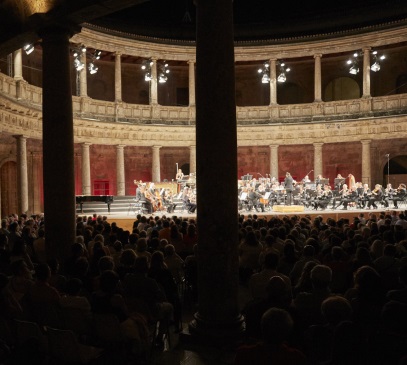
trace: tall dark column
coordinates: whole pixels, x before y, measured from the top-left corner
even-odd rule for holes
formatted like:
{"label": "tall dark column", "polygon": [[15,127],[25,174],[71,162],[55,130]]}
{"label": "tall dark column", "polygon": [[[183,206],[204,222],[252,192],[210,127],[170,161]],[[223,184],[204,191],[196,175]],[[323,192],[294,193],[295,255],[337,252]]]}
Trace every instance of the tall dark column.
{"label": "tall dark column", "polygon": [[44,195],[45,233],[48,255],[63,260],[69,251],[72,244],[75,240],[75,207],[74,152],[73,122],[72,99],[70,76],[69,39],[72,34],[69,28],[52,27],[41,31],[43,55],[43,175]]}
{"label": "tall dark column", "polygon": [[237,338],[243,331],[243,320],[239,312],[238,299],[238,255],[237,251],[238,237],[237,188],[237,144],[233,28],[233,19],[232,0],[197,0],[196,85],[196,144],[198,215],[197,221],[199,234],[198,267],[199,305],[195,318],[190,325],[190,334],[221,343]]}

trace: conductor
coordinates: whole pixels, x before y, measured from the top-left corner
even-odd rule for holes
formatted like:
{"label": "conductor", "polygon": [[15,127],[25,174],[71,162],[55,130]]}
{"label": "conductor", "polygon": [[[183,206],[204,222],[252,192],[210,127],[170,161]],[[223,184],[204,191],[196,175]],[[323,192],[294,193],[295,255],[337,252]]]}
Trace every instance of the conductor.
{"label": "conductor", "polygon": [[288,172],[287,171],[286,176],[284,182],[284,184],[287,196],[286,203],[286,205],[291,205],[292,203],[292,197],[293,183],[294,185],[293,179],[290,173]]}

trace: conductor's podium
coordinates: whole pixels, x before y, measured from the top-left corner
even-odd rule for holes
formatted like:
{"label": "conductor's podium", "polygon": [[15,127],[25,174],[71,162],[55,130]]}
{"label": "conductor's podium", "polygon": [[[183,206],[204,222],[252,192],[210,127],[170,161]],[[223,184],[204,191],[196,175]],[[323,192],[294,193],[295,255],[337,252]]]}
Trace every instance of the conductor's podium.
{"label": "conductor's podium", "polygon": [[273,205],[273,207],[272,207],[274,212],[283,213],[295,213],[304,212],[304,206],[302,205]]}

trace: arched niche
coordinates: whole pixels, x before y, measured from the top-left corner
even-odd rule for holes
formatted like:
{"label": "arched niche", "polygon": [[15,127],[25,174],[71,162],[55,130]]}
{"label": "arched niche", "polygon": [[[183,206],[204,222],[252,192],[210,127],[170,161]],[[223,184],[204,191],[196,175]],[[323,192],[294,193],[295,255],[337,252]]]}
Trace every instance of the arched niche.
{"label": "arched niche", "polygon": [[329,82],[324,91],[324,96],[323,100],[328,102],[329,101],[333,101],[354,99],[358,99],[361,95],[361,91],[358,83],[353,79],[349,77],[339,77]]}

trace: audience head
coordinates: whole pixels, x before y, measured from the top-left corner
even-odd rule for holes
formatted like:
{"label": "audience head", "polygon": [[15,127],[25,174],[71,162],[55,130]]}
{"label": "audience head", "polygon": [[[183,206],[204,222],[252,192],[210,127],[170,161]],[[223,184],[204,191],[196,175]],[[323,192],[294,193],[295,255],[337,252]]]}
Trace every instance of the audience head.
{"label": "audience head", "polygon": [[311,271],[310,277],[311,279],[312,284],[314,288],[322,289],[328,287],[332,280],[332,271],[330,267],[323,265],[316,265]]}
{"label": "audience head", "polygon": [[269,308],[263,315],[261,321],[261,328],[263,339],[266,344],[273,344],[277,345],[282,343],[287,340],[292,329],[293,325],[293,321],[290,315],[286,310],[278,308]]}

